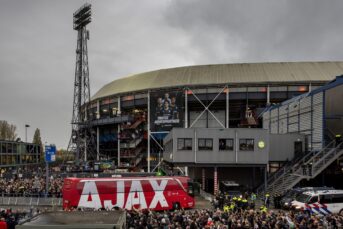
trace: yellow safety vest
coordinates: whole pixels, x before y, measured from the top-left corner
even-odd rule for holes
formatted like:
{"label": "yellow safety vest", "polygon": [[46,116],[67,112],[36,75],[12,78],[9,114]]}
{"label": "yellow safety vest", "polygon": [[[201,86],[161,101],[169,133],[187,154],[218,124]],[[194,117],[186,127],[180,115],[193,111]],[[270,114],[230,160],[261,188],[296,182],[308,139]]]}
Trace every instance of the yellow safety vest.
{"label": "yellow safety vest", "polygon": [[228,212],[229,210],[229,206],[225,205],[223,209],[225,211],[223,212]]}

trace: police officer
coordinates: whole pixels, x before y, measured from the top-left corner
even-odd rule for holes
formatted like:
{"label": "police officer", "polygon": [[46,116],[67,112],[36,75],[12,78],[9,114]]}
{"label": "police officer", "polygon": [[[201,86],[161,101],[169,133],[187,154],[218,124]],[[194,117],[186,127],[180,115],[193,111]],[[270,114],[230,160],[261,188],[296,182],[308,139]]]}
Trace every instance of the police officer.
{"label": "police officer", "polygon": [[242,201],[242,209],[245,210],[248,208],[248,202],[246,198],[243,198]]}
{"label": "police officer", "polygon": [[257,197],[255,193],[253,191],[251,194],[251,201],[254,202],[255,202],[255,201]]}
{"label": "police officer", "polygon": [[269,193],[266,193],[265,195],[265,199],[264,203],[265,201],[265,205],[268,209],[269,207],[270,201],[270,197]]}
{"label": "police officer", "polygon": [[224,205],[223,209],[225,213],[226,212],[229,212],[230,208],[228,205]]}
{"label": "police officer", "polygon": [[263,213],[267,213],[267,209],[268,210],[266,206],[262,205],[260,208],[260,211]]}

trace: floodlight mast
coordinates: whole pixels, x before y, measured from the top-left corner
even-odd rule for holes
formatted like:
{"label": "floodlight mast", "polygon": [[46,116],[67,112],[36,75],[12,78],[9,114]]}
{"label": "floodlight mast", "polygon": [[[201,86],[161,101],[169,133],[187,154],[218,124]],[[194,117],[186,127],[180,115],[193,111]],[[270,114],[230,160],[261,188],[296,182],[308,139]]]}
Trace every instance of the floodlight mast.
{"label": "floodlight mast", "polygon": [[89,31],[85,28],[91,21],[91,4],[86,3],[73,14],[73,29],[78,31],[76,54],[76,61],[73,105],[72,128],[72,132],[67,151],[68,152],[75,154],[75,161],[78,166],[81,160],[86,161],[89,159],[94,159],[94,155],[98,155],[94,151],[94,143],[93,145],[94,137],[87,119],[87,107],[90,101],[90,91],[89,74],[88,57],[87,40],[89,40]]}

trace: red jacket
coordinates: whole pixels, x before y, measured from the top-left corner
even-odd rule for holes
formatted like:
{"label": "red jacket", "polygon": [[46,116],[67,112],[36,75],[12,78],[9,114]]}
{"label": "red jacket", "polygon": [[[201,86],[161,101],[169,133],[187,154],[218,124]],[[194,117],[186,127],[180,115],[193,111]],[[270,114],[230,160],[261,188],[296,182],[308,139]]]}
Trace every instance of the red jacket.
{"label": "red jacket", "polygon": [[8,227],[7,228],[7,223],[4,221],[0,221],[0,229],[7,229]]}

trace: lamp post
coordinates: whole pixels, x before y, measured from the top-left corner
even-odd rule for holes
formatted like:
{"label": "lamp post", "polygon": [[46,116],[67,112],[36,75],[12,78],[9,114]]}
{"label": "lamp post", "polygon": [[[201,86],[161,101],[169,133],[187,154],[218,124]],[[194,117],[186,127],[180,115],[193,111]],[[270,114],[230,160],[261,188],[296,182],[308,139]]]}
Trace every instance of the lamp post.
{"label": "lamp post", "polygon": [[25,124],[25,142],[27,142],[27,128],[31,126],[27,124]]}

